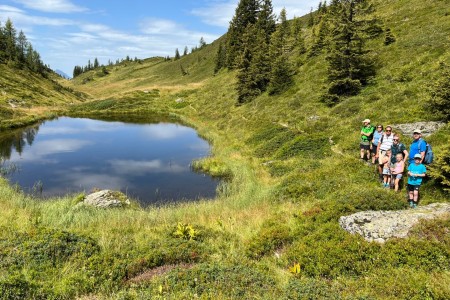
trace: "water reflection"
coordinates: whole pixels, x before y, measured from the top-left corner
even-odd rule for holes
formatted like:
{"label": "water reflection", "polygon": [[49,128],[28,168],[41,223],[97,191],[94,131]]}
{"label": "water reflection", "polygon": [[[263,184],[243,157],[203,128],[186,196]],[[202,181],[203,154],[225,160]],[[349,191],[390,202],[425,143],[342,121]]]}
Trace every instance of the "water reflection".
{"label": "water reflection", "polygon": [[207,142],[199,138],[193,129],[177,124],[160,123],[148,124],[109,122],[87,119],[60,118],[21,130],[0,134],[0,154],[4,161],[3,165],[18,165],[20,171],[9,175],[10,183],[18,183],[26,192],[32,189],[36,182],[42,183],[43,196],[51,196],[82,191],[88,192],[94,188],[123,190],[133,197],[138,198],[145,204],[161,201],[188,199],[195,199],[199,197],[213,197],[215,193],[216,181],[203,174],[192,173],[189,166],[193,159],[208,155],[209,149]]}

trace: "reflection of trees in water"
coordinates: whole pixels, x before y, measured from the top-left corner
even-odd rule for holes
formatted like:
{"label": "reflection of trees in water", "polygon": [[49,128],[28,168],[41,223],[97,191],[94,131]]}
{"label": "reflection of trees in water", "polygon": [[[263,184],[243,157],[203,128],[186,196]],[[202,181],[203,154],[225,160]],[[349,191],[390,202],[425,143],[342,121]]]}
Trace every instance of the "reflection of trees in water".
{"label": "reflection of trees in water", "polygon": [[34,141],[35,137],[39,130],[39,125],[34,125],[36,126],[24,128],[26,129],[15,130],[11,132],[5,133],[0,134],[0,159],[5,160],[10,159],[13,149],[20,154],[22,153],[24,148],[27,144],[31,146]]}

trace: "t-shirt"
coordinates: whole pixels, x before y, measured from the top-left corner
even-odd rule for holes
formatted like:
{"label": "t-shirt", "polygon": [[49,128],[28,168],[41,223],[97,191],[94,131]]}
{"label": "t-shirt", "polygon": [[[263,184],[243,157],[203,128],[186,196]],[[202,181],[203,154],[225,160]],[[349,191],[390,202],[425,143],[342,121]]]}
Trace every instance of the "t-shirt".
{"label": "t-shirt", "polygon": [[404,158],[404,154],[403,151],[406,150],[406,146],[404,144],[400,143],[396,144],[393,144],[391,147],[391,154],[392,152],[391,161],[392,163],[396,163],[396,156],[399,152],[400,153],[403,155]]}
{"label": "t-shirt", "polygon": [[391,149],[391,147],[393,144],[393,134],[388,135],[384,134],[380,137],[379,142],[380,143],[381,141],[380,150],[381,150],[385,151],[389,149]]}
{"label": "t-shirt", "polygon": [[372,140],[372,135],[375,129],[375,127],[370,125],[368,126],[363,126],[361,129],[362,132],[366,134],[370,134],[370,136],[368,136],[361,134],[361,142],[364,143],[370,142],[371,138]]}
{"label": "t-shirt", "polygon": [[[426,145],[427,143],[421,138],[417,140],[415,140],[413,141],[410,147],[409,156],[409,162],[410,164],[414,164],[414,156],[417,154],[419,154],[426,151]],[[420,145],[420,150],[419,148]]]}
{"label": "t-shirt", "polygon": [[384,133],[383,131],[379,132],[376,129],[373,134],[373,144],[376,146],[378,146],[379,141],[381,137]]}
{"label": "t-shirt", "polygon": [[[426,173],[426,169],[425,165],[421,164],[416,165],[415,163],[408,165],[408,171],[415,174],[424,174]],[[413,176],[408,176],[408,184],[413,185],[420,185],[422,181],[423,177]]]}
{"label": "t-shirt", "polygon": [[393,173],[398,174],[399,174],[403,173],[404,169],[404,164],[403,160],[399,162],[395,162],[394,166]]}

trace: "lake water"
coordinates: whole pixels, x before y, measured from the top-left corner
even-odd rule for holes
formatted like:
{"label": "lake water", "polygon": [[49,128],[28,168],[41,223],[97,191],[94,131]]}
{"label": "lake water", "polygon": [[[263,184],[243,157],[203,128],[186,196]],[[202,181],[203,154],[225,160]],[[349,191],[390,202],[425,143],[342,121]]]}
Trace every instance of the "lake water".
{"label": "lake water", "polygon": [[140,124],[119,122],[111,122],[88,119],[62,117],[36,126],[0,134],[0,154],[3,170],[9,170],[7,177],[12,184],[18,184],[25,192],[44,197],[64,195],[84,191],[89,194],[94,188],[120,190],[145,205],[152,204],[214,197],[218,181],[204,174],[193,172],[190,167],[191,160],[207,156],[210,150],[209,144],[198,136],[194,129],[177,124],[167,123]]}

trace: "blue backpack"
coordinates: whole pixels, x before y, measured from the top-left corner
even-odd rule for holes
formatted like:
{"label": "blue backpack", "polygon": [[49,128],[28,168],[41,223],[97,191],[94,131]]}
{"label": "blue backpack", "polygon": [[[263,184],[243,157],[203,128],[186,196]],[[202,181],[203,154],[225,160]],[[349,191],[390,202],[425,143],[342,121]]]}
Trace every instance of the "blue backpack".
{"label": "blue backpack", "polygon": [[432,163],[434,159],[434,154],[431,145],[425,141],[421,139],[418,144],[419,151],[420,153],[420,149],[421,143],[422,141],[426,143],[426,147],[425,154],[423,161],[423,164],[427,165]]}

